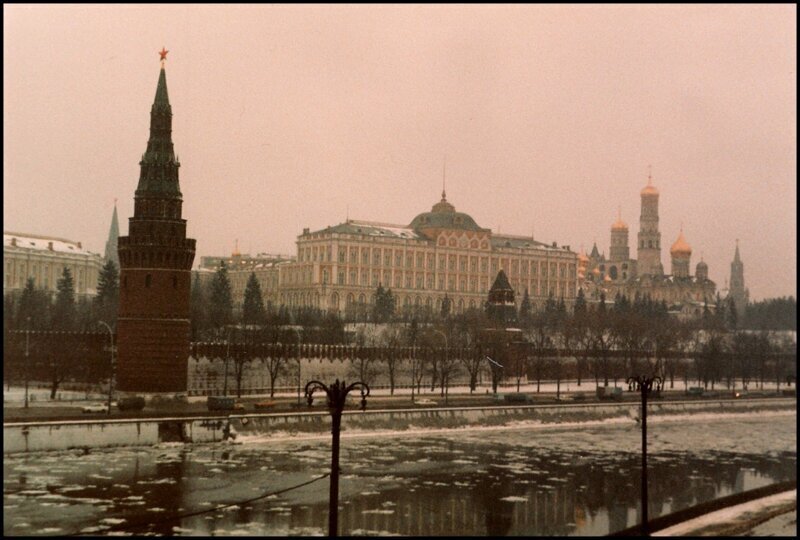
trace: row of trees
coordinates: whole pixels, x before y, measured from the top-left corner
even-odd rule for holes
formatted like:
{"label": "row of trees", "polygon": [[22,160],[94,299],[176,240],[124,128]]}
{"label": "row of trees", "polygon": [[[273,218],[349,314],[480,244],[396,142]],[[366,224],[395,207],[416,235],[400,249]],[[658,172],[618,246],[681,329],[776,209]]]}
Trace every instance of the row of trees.
{"label": "row of trees", "polygon": [[[12,380],[28,380],[48,381],[53,399],[61,384],[68,379],[96,382],[110,375],[110,363],[101,356],[102,346],[97,346],[96,339],[108,339],[107,336],[92,335],[107,331],[97,323],[102,320],[113,328],[116,322],[119,301],[118,272],[115,264],[109,260],[102,268],[98,280],[98,294],[92,299],[82,298],[76,299],[73,277],[69,269],[65,267],[58,281],[55,296],[43,289],[35,287],[33,279],[28,279],[25,287],[19,296],[8,295],[4,296],[4,379],[9,385]],[[22,336],[34,332],[35,339]]]}

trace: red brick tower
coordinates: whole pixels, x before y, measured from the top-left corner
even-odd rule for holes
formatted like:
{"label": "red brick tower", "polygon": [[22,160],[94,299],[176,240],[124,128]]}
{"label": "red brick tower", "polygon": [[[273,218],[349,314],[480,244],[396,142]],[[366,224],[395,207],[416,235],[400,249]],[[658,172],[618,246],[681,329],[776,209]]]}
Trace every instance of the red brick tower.
{"label": "red brick tower", "polygon": [[186,391],[190,332],[190,271],[195,253],[195,240],[186,238],[186,220],[181,218],[182,195],[179,188],[178,173],[179,164],[175,157],[171,135],[172,113],[168,98],[164,61],[167,51],[162,50],[162,63],[154,102],[151,109],[150,135],[146,151],[140,162],[140,176],[135,195],[134,217],[129,218],[128,236],[119,237],[118,246],[120,265],[120,302],[117,331],[118,341],[117,387],[120,392],[141,393],[182,393]]}

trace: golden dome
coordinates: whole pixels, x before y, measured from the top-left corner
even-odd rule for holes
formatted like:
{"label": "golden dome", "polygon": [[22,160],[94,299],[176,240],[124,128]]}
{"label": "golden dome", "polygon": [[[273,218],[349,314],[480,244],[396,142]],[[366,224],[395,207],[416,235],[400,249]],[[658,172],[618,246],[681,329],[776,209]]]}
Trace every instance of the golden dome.
{"label": "golden dome", "polygon": [[597,276],[599,276],[600,275],[600,271],[598,267],[595,267],[592,271],[593,274]]}
{"label": "golden dome", "polygon": [[658,189],[652,185],[652,178],[650,174],[648,174],[648,184],[642,189],[641,194],[642,196],[651,195],[657,196],[659,193]]}
{"label": "golden dome", "polygon": [[678,238],[675,242],[671,247],[670,252],[672,256],[678,256],[682,255],[687,257],[691,255],[692,249],[686,241],[681,230]]}
{"label": "golden dome", "polygon": [[628,230],[628,226],[625,222],[618,218],[612,225],[611,228],[612,231],[626,231]]}
{"label": "golden dome", "polygon": [[604,281],[606,282],[610,282],[612,281],[609,275],[607,275],[604,277]]}

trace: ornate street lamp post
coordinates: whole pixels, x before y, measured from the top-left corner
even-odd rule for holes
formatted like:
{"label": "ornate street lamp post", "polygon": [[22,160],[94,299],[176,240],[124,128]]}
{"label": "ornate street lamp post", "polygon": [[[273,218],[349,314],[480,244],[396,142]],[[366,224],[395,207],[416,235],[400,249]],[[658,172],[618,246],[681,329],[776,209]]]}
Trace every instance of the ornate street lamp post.
{"label": "ornate street lamp post", "polygon": [[24,408],[28,410],[29,402],[29,371],[30,373],[29,364],[29,346],[30,326],[30,322],[31,318],[27,316],[26,337],[25,360],[25,391]]}
{"label": "ornate street lamp post", "polygon": [[629,391],[637,390],[641,392],[642,406],[641,420],[642,436],[642,457],[641,480],[642,502],[641,500],[642,516],[641,534],[649,537],[648,516],[647,466],[647,396],[655,385],[656,392],[660,392],[662,387],[663,382],[661,378],[657,376],[650,377],[642,376],[636,376],[627,378]]}
{"label": "ornate street lamp post", "polygon": [[345,406],[348,393],[356,388],[360,388],[361,398],[361,410],[366,410],[366,399],[370,392],[368,385],[362,382],[356,382],[348,385],[343,381],[336,380],[332,385],[328,386],[319,381],[313,380],[306,384],[305,394],[310,408],[313,403],[313,393],[317,390],[324,390],[327,396],[327,403],[332,419],[332,456],[330,482],[329,513],[329,537],[337,537],[338,505],[339,459],[339,444],[342,412]]}

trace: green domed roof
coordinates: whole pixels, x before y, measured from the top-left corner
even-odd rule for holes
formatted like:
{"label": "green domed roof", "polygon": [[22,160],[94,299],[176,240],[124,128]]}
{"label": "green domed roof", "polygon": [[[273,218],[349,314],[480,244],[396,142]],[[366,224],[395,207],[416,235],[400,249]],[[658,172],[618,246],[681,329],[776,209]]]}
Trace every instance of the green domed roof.
{"label": "green domed roof", "polygon": [[476,231],[485,231],[475,221],[472,217],[467,214],[455,211],[455,207],[447,201],[443,190],[441,201],[433,206],[432,211],[419,214],[410,223],[409,228],[416,229],[437,228],[456,229]]}

